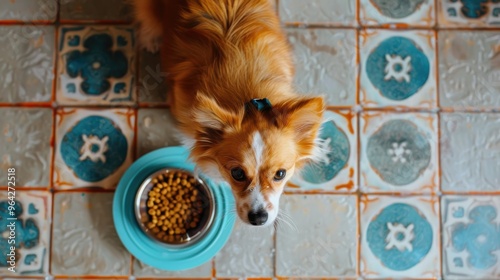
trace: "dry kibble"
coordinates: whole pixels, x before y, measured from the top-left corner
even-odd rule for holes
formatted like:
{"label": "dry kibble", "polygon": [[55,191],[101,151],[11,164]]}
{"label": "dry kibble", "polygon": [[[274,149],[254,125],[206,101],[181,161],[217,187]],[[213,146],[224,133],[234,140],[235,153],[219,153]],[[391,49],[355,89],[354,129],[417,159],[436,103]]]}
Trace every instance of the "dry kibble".
{"label": "dry kibble", "polygon": [[187,231],[197,227],[203,212],[201,205],[202,199],[197,188],[197,180],[191,176],[177,171],[176,173],[162,174],[151,180],[153,187],[148,194],[148,198],[146,202],[147,210],[151,220],[145,225],[158,239],[170,242],[182,240]]}

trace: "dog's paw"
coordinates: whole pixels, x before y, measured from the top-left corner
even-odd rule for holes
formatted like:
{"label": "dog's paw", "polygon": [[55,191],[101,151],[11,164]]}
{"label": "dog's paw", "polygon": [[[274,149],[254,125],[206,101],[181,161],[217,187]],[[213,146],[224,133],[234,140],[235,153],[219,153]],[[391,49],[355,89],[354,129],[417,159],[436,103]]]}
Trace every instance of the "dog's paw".
{"label": "dog's paw", "polygon": [[160,50],[161,42],[161,33],[156,30],[150,29],[141,28],[140,27],[138,36],[141,48],[146,50],[152,53],[156,53]]}

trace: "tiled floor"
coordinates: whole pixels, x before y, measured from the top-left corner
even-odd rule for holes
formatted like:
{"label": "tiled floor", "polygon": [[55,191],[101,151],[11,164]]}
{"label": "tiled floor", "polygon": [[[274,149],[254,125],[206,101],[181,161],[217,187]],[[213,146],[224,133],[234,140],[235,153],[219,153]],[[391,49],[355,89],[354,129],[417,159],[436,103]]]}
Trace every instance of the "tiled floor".
{"label": "tiled floor", "polygon": [[[237,223],[228,243],[212,261],[192,270],[180,272],[159,271],[136,260],[122,246],[113,226],[111,206],[113,191],[122,173],[137,157],[160,147],[178,145],[165,94],[167,90],[156,55],[137,50],[127,6],[120,0],[0,0],[0,204],[0,278],[78,278],[89,274],[91,279],[157,278],[273,278],[378,279],[399,278],[442,279],[500,279],[500,0],[279,0],[277,8],[295,53],[297,67],[296,86],[305,94],[324,94],[329,104],[322,135],[331,150],[328,163],[307,167],[303,174],[293,179],[282,198],[281,207],[287,218],[275,230],[250,228]],[[8,271],[8,183],[10,169],[15,167],[16,187],[16,274]]]}

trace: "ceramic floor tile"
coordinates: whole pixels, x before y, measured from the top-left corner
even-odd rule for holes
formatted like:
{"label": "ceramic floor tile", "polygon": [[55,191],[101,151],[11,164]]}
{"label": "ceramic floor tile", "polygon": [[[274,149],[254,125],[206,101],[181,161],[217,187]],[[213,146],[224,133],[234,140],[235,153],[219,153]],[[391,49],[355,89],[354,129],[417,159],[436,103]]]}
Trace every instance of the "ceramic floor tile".
{"label": "ceramic floor tile", "polygon": [[56,275],[83,275],[87,274],[98,275],[128,275],[130,271],[130,255],[123,246],[114,228],[112,212],[113,193],[96,193],[63,192],[55,194],[54,203],[53,232],[53,239],[52,253],[51,272]]}
{"label": "ceramic floor tile", "polygon": [[138,87],[138,101],[144,103],[167,103],[167,94],[168,90],[166,77],[166,73],[161,71],[160,57],[158,53],[153,54],[153,53],[146,51],[141,52],[140,62]]}
{"label": "ceramic floor tile", "polygon": [[439,53],[440,89],[440,105],[443,107],[452,107],[484,109],[500,108],[500,31],[439,31]]}
{"label": "ceramic floor tile", "polygon": [[438,191],[438,163],[437,130],[437,115],[428,113],[400,113],[368,112],[363,114],[360,122],[361,156],[360,160],[361,178],[360,186],[364,192],[413,192],[426,193]]}
{"label": "ceramic floor tile", "polygon": [[0,125],[0,129],[3,133],[0,136],[0,186],[5,186],[7,181],[7,169],[12,168],[16,168],[16,187],[48,187],[52,154],[51,144],[52,130],[51,126],[53,119],[52,114],[52,110],[47,108],[0,108],[0,114],[2,118]]}
{"label": "ceramic floor tile", "polygon": [[52,92],[53,76],[55,28],[50,26],[33,26],[26,25],[22,26],[0,26],[0,44],[2,48],[0,55],[0,103],[39,102],[46,102],[51,100]]}
{"label": "ceramic floor tile", "polygon": [[283,195],[282,200],[281,213],[285,213],[289,217],[284,217],[284,221],[278,226],[276,240],[276,274],[282,277],[292,276],[313,277],[355,277],[356,263],[356,242],[357,238],[356,219],[356,196],[319,195]]}
{"label": "ceramic floor tile", "polygon": [[132,13],[130,5],[128,5],[126,0],[108,0],[104,1],[98,0],[62,0],[60,4],[60,17],[61,21],[70,20],[97,21],[130,21],[132,18]]}
{"label": "ceramic floor tile", "polygon": [[437,0],[439,8],[439,24],[443,26],[454,26],[477,27],[496,27],[500,26],[500,2],[496,0],[463,0],[459,1],[455,0]]}
{"label": "ceramic floor tile", "polygon": [[[51,211],[52,204],[51,200],[52,196],[49,192],[35,191],[21,191],[17,190],[14,194],[6,191],[0,192],[0,250],[2,254],[2,258],[0,258],[0,276],[39,275],[44,275],[48,273],[50,241]],[[15,251],[11,251],[11,247],[15,247]]]}
{"label": "ceramic floor tile", "polygon": [[56,19],[57,11],[57,0],[21,0],[9,1],[3,0],[5,1],[0,1],[0,21],[6,20],[7,21],[52,21],[52,22]]}
{"label": "ceramic floor tile", "polygon": [[494,113],[441,113],[441,153],[442,191],[464,192],[473,191],[500,191],[500,160],[500,114]]}
{"label": "ceramic floor tile", "polygon": [[440,275],[439,242],[440,236],[438,216],[439,210],[438,199],[431,197],[412,197],[408,198],[383,196],[363,196],[360,204],[361,226],[361,275],[368,279],[376,278],[381,279],[408,277],[419,279],[436,277]]}
{"label": "ceramic floor tile", "polygon": [[306,191],[356,191],[357,187],[357,161],[358,157],[357,150],[357,118],[356,114],[350,111],[326,111],[324,115],[325,120],[322,126],[322,131],[320,135],[324,142],[324,149],[328,152],[321,163],[312,163],[305,166],[300,172],[296,173],[286,188],[287,191],[295,192]]}
{"label": "ceramic floor tile", "polygon": [[406,26],[412,26],[431,27],[435,24],[435,20],[434,1],[424,0],[398,0],[394,1],[374,0],[361,0],[360,5],[360,20],[362,25],[381,25],[394,24]]}
{"label": "ceramic floor tile", "polygon": [[108,189],[114,188],[123,173],[132,161],[132,146],[135,123],[135,112],[131,109],[120,109],[98,110],[72,109],[66,108],[57,111],[56,122],[56,139],[54,187],[61,189],[68,189],[82,187],[98,187]]}
{"label": "ceramic floor tile", "polygon": [[132,27],[92,26],[62,26],[59,31],[59,44],[58,65],[56,97],[58,103],[66,105],[75,104],[79,105],[94,104],[133,104],[136,98],[134,82],[135,68],[135,36]]}
{"label": "ceramic floor tile", "polygon": [[217,277],[272,277],[274,274],[274,236],[273,231],[270,227],[258,228],[247,225],[237,221],[232,232],[230,239],[223,248],[216,256],[215,260]]}
{"label": "ceramic floor tile", "polygon": [[435,60],[435,35],[433,31],[409,31],[363,30],[360,36],[360,55],[361,63],[360,98],[362,106],[371,107],[412,107],[431,108],[437,106],[437,94]]}
{"label": "ceramic floor tile", "polygon": [[279,0],[279,13],[280,17],[283,22],[292,23],[321,24],[328,24],[348,26],[354,26],[356,23],[355,19],[356,5],[356,1],[344,0],[314,0],[310,1],[296,0]]}
{"label": "ceramic floor tile", "polygon": [[442,202],[443,244],[443,274],[446,279],[500,279],[500,196],[472,196],[444,196]]}
{"label": "ceramic floor tile", "polygon": [[180,279],[178,278],[192,279],[195,277],[212,277],[212,260],[195,268],[187,270],[181,271],[166,271],[157,269],[147,265],[135,259],[134,258],[133,267],[133,275],[137,277],[156,277],[154,278],[162,277],[163,279],[167,278],[171,279],[172,278]]}
{"label": "ceramic floor tile", "polygon": [[352,30],[333,29],[304,29],[288,28],[287,31],[289,41],[294,51],[294,57],[296,65],[295,84],[299,93],[306,94],[316,95],[320,94],[325,96],[329,106],[350,106],[356,104],[356,77],[357,69],[355,49],[356,49],[356,31]]}
{"label": "ceramic floor tile", "polygon": [[170,113],[170,110],[161,108],[163,109],[140,109],[138,112],[138,132],[137,155],[140,156],[157,149],[169,146],[176,146],[180,145],[180,134],[175,127],[175,121]]}

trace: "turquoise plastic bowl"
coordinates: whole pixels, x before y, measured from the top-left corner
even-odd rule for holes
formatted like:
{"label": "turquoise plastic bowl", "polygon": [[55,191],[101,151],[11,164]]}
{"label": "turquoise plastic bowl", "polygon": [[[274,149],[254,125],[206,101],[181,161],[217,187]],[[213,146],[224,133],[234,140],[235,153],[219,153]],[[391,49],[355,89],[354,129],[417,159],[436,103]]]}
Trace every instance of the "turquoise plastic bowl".
{"label": "turquoise plastic bowl", "polygon": [[151,152],[143,156],[131,165],[120,180],[115,193],[113,203],[113,219],[119,237],[124,245],[131,254],[143,263],[159,269],[173,271],[186,270],[199,266],[208,261],[225,245],[232,231],[235,220],[235,215],[229,213],[235,203],[229,187],[224,184],[218,185],[206,177],[202,177],[213,193],[215,201],[215,216],[211,227],[202,239],[191,245],[181,248],[170,248],[157,243],[144,233],[137,222],[134,211],[134,202],[136,193],[142,182],[150,175],[158,170],[168,167],[184,169],[193,172],[195,165],[188,160],[188,151],[181,147],[168,147]]}

